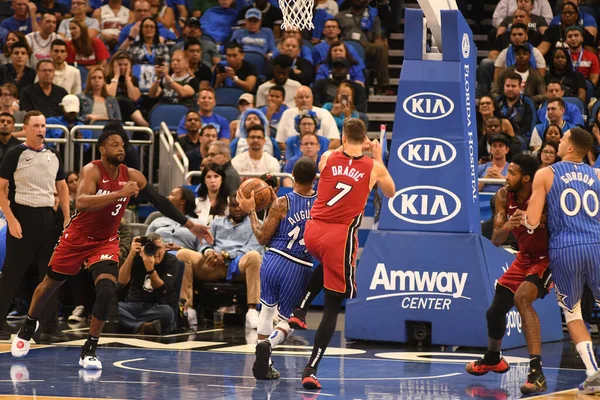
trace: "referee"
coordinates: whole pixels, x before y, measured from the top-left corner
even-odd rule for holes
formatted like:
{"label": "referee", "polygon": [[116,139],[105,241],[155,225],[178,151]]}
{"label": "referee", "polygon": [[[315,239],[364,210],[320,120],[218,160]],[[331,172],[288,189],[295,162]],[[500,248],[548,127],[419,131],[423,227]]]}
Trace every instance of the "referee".
{"label": "referee", "polygon": [[[0,339],[9,339],[10,335],[1,330],[15,292],[29,267],[36,267],[41,281],[46,274],[49,261],[63,227],[57,227],[54,210],[54,192],[58,193],[60,209],[64,217],[65,224],[69,221],[69,192],[61,162],[55,150],[45,146],[46,118],[40,111],[32,110],[25,115],[23,121],[23,130],[26,134],[26,141],[10,149],[6,154],[0,166],[0,208],[5,214],[8,225],[8,233],[6,239],[6,255],[0,279]],[[40,341],[45,342],[54,342],[68,340],[67,336],[57,328],[57,299],[55,294],[48,303],[40,323]]]}

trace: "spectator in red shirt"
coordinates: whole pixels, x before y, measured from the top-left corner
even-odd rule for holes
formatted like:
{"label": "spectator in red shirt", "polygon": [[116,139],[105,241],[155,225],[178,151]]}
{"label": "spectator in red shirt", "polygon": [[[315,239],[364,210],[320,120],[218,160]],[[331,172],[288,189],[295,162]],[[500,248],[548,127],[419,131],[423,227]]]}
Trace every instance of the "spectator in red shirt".
{"label": "spectator in red shirt", "polygon": [[96,67],[100,67],[104,69],[106,65],[106,61],[111,57],[104,43],[99,38],[90,38],[87,27],[84,23],[73,20],[69,22],[69,29],[72,37],[71,41],[67,42],[67,62],[70,64],[76,63],[86,67],[89,71]]}
{"label": "spectator in red shirt", "polygon": [[571,57],[574,70],[582,73],[584,77],[592,82],[594,86],[597,86],[600,74],[600,64],[597,55],[583,48],[583,28],[577,25],[573,25],[565,28],[566,38],[566,42],[569,48],[568,51]]}

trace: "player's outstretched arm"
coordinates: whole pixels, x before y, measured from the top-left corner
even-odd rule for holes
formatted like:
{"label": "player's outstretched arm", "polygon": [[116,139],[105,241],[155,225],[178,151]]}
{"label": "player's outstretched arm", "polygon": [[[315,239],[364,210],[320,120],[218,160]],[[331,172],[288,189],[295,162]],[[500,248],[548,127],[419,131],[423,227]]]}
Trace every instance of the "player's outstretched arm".
{"label": "player's outstretched arm", "polygon": [[168,218],[173,220],[187,228],[202,241],[205,240],[211,244],[215,241],[208,227],[200,224],[196,224],[182,213],[164,196],[160,194],[150,185],[148,185],[145,176],[139,171],[129,167],[129,176],[132,181],[136,182],[140,189],[140,198],[148,201],[156,207],[158,211]]}
{"label": "player's outstretched arm", "polygon": [[532,188],[532,194],[527,208],[525,220],[523,224],[530,229],[535,229],[540,224],[543,211],[545,206],[547,193],[549,192],[554,178],[554,173],[548,166],[537,171],[534,178]]}
{"label": "player's outstretched arm", "polygon": [[275,233],[281,221],[287,215],[287,201],[284,197],[280,197],[275,200],[272,205],[263,224],[260,223],[255,211],[255,207],[254,192],[251,192],[250,197],[246,198],[240,189],[238,191],[236,196],[239,204],[243,211],[248,212],[251,222],[253,232],[258,242],[262,246],[268,244]]}
{"label": "player's outstretched arm", "polygon": [[378,187],[382,191],[383,195],[389,198],[393,197],[396,192],[395,188],[395,184],[385,165],[383,161],[382,154],[382,148],[378,140],[374,139],[371,143],[371,149],[373,156],[375,162],[373,168],[375,175],[375,182],[372,184],[377,183]]}
{"label": "player's outstretched arm", "polygon": [[131,181],[126,183],[120,191],[104,194],[97,194],[97,184],[101,177],[99,168],[95,165],[90,163],[85,166],[81,171],[80,180],[76,196],[76,207],[79,211],[86,212],[96,211],[104,208],[114,203],[120,198],[134,196],[138,194],[139,190],[137,183]]}

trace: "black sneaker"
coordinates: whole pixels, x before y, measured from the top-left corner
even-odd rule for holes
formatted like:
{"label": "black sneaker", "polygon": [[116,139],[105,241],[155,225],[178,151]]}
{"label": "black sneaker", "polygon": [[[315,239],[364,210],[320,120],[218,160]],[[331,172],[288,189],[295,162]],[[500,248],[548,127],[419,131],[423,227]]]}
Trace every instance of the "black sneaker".
{"label": "black sneaker", "polygon": [[40,343],[44,343],[44,344],[61,342],[68,341],[69,339],[67,335],[62,331],[60,329],[56,328],[54,331],[46,333],[42,332],[40,335]]}
{"label": "black sneaker", "polygon": [[14,302],[14,306],[12,310],[8,314],[5,318],[9,321],[21,320],[26,318],[29,307],[29,303],[25,300],[16,298]]}
{"label": "black sneaker", "polygon": [[542,370],[537,370],[533,369],[535,370],[530,370],[528,374],[527,381],[522,385],[520,389],[523,394],[527,394],[538,393],[543,392],[547,390],[547,386],[546,379],[544,375]]}
{"label": "black sneaker", "polygon": [[255,361],[252,368],[254,377],[258,380],[275,379],[277,378],[268,378],[267,376],[269,372],[270,366],[271,345],[269,341],[265,340],[257,344],[255,353],[256,357]]}
{"label": "black sneaker", "polygon": [[293,312],[293,315],[289,318],[288,323],[288,324],[292,329],[299,330],[305,330],[307,329],[307,325],[305,319],[305,317],[306,313],[297,307]]}

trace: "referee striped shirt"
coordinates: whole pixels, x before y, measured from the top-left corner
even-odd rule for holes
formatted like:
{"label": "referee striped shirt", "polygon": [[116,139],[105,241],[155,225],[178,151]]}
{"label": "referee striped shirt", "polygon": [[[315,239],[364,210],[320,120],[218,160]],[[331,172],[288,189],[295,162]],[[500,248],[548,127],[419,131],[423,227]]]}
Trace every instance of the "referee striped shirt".
{"label": "referee striped shirt", "polygon": [[9,199],[11,203],[31,207],[54,207],[55,182],[66,179],[61,161],[55,149],[44,146],[41,150],[35,150],[22,143],[10,149],[6,154],[0,165],[0,177],[9,180]]}

